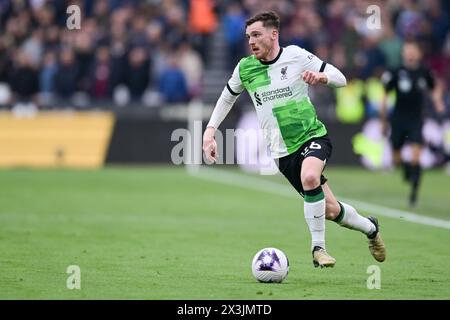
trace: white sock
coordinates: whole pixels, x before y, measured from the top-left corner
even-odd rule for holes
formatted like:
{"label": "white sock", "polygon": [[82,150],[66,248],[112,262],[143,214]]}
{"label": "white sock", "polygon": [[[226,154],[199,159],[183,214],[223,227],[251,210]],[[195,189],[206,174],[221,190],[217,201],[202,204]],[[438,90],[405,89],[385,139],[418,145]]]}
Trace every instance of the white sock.
{"label": "white sock", "polygon": [[[306,191],[304,199],[304,215],[310,231],[312,240],[311,245],[311,251],[315,246],[319,246],[325,249],[325,208],[326,210],[324,194],[321,187],[319,187],[311,191]],[[316,193],[316,195],[309,195],[306,193]]]}
{"label": "white sock", "polygon": [[349,229],[357,230],[367,235],[372,234],[375,230],[375,226],[368,218],[361,216],[351,205],[338,201],[341,205],[341,212],[338,217],[335,221],[340,225]]}

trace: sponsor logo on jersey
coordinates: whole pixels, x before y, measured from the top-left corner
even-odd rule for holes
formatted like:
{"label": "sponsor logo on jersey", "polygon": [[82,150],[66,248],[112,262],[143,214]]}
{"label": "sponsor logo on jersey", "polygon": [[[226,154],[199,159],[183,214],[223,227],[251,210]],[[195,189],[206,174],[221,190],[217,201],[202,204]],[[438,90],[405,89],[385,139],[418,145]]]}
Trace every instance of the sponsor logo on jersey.
{"label": "sponsor logo on jersey", "polygon": [[261,93],[261,97],[263,102],[272,101],[276,99],[279,99],[291,97],[293,93],[290,87],[288,85],[287,87],[275,89],[275,90],[266,91]]}
{"label": "sponsor logo on jersey", "polygon": [[257,106],[261,106],[262,104],[261,99],[259,94],[255,91],[254,94],[255,100],[257,104]]}

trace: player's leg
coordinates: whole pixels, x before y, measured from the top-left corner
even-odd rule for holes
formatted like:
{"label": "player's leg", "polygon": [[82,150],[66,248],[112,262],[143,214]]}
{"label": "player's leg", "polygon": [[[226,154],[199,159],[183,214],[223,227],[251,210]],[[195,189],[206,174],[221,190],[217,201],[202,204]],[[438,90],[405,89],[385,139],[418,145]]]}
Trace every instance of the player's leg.
{"label": "player's leg", "polygon": [[409,183],[411,179],[412,171],[412,165],[409,161],[402,159],[401,153],[401,149],[393,149],[393,160],[396,167],[398,167],[402,170],[403,178],[404,181]]}
{"label": "player's leg", "polygon": [[407,161],[403,161],[401,154],[401,149],[405,142],[405,139],[407,135],[406,126],[407,124],[400,120],[393,120],[391,124],[391,136],[390,138],[393,150],[393,162],[396,167],[402,166],[403,174],[403,178],[406,182],[410,180],[411,172],[411,164]]}
{"label": "player's leg", "polygon": [[277,163],[280,171],[297,191],[304,199],[304,213],[307,224],[311,234],[313,261],[315,266],[334,266],[335,260],[326,253],[325,248],[325,203],[323,191],[320,186],[327,180],[321,175],[326,161],[330,156],[332,147],[328,137],[321,137],[313,140],[304,144],[300,149],[289,155],[280,159]]}
{"label": "player's leg", "polygon": [[304,212],[306,221],[310,229],[312,238],[312,249],[317,246],[325,248],[325,197],[320,182],[321,175],[324,165],[322,160],[314,157],[309,157],[303,160],[300,177],[304,191]]}
{"label": "player's leg", "polygon": [[398,166],[402,164],[401,150],[399,149],[393,149],[393,160],[395,165]]}
{"label": "player's leg", "polygon": [[411,187],[411,191],[409,201],[410,206],[415,206],[417,201],[417,195],[421,179],[422,171],[420,163],[420,158],[422,150],[422,145],[415,143],[411,145],[412,152],[411,171],[410,175]]}
{"label": "player's leg", "polygon": [[417,199],[417,195],[419,188],[421,177],[422,169],[421,171],[420,160],[423,146],[422,129],[422,122],[423,121],[419,120],[414,122],[409,123],[410,127],[408,129],[408,139],[411,143],[412,154],[410,174],[409,180],[411,184],[411,191],[409,199],[409,206],[415,206]]}
{"label": "player's leg", "polygon": [[346,228],[359,231],[363,233],[367,236],[369,244],[369,249],[373,257],[380,262],[384,261],[386,256],[386,251],[384,243],[379,232],[378,220],[374,217],[367,217],[361,216],[353,206],[341,201],[337,201],[327,182],[322,187],[325,195],[326,207],[326,216],[328,220],[331,220]]}
{"label": "player's leg", "polygon": [[325,218],[326,208],[325,195],[321,186],[321,177],[324,166],[324,160],[311,156],[303,159],[300,178],[304,191],[304,215],[310,231],[312,239],[311,246],[313,258],[313,262],[316,267],[333,267],[337,261],[326,252],[325,243]]}
{"label": "player's leg", "polygon": [[324,191],[325,195],[326,203],[326,216],[328,220],[331,220],[346,228],[359,231],[363,233],[367,236],[373,235],[376,230],[375,225],[367,218],[360,215],[354,207],[346,203],[341,201],[337,201],[327,182],[322,187]]}

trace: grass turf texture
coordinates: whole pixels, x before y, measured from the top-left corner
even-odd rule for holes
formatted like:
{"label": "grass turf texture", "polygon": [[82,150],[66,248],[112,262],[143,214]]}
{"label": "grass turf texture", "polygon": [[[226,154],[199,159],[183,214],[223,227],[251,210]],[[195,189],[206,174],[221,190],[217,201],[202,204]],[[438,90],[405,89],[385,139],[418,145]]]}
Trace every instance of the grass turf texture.
{"label": "grass turf texture", "polygon": [[[331,222],[327,222],[327,250],[338,260],[334,269],[313,269],[310,248],[310,237],[303,215],[302,200],[239,187],[234,187],[189,176],[180,167],[154,167],[132,168],[110,167],[99,171],[45,170],[36,171],[21,169],[0,171],[0,299],[450,299],[450,274],[447,269],[450,262],[447,245],[450,241],[450,230],[427,226],[379,216],[383,236],[389,253],[386,262],[379,264],[369,254],[365,237],[360,233],[342,228]],[[335,194],[398,209],[405,209],[408,188],[401,181],[399,173],[380,174],[358,169],[331,168],[326,173]],[[448,176],[439,171],[426,172],[416,213],[449,220],[450,201]],[[282,248],[290,260],[290,273],[283,284],[260,284],[252,277],[250,264],[254,254],[262,247]],[[69,265],[78,265],[81,269],[81,290],[66,289],[66,270]],[[381,290],[367,290],[367,267],[378,264],[381,269]],[[287,184],[281,176],[265,177],[260,178]]]}

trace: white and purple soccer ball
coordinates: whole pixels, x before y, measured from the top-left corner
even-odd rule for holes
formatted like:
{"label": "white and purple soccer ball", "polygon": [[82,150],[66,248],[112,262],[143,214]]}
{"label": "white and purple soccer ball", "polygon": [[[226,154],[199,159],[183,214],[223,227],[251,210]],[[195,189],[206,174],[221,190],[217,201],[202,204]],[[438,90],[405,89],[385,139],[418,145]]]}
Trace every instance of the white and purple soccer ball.
{"label": "white and purple soccer ball", "polygon": [[289,270],[289,262],[287,256],[280,250],[276,248],[265,248],[256,253],[253,259],[252,264],[252,271],[253,275],[258,281],[268,283],[272,282],[276,283],[280,283],[287,277]]}

